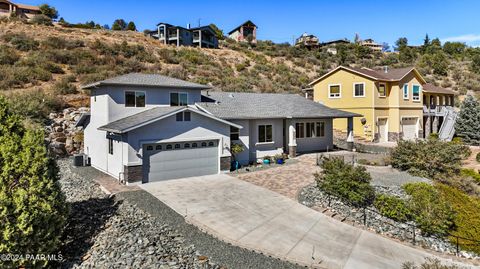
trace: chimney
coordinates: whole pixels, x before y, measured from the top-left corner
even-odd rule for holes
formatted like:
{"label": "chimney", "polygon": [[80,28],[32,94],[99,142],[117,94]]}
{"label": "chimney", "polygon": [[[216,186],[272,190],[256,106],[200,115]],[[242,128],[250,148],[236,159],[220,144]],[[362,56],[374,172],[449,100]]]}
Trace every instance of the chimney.
{"label": "chimney", "polygon": [[384,66],[384,73],[388,73],[388,66]]}
{"label": "chimney", "polygon": [[187,24],[187,29],[190,29],[191,27],[190,23]]}

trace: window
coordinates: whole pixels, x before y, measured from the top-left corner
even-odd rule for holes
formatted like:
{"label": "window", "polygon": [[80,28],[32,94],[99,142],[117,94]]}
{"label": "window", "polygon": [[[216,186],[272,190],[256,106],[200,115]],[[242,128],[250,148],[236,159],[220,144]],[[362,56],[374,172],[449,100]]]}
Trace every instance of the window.
{"label": "window", "polygon": [[162,150],[162,145],[157,145],[156,148],[156,150]]}
{"label": "window", "polygon": [[355,83],[354,86],[354,97],[365,97],[365,83]]}
{"label": "window", "polygon": [[412,100],[415,101],[419,101],[420,99],[420,86],[418,85],[413,85],[412,90]]}
{"label": "window", "polygon": [[230,127],[230,139],[233,140],[239,140],[239,128],[238,128],[231,126]]}
{"label": "window", "polygon": [[202,142],[201,145],[202,147],[206,147],[207,145],[207,143],[206,142]]}
{"label": "window", "polygon": [[192,143],[192,148],[197,148],[198,146],[198,144],[196,143]]}
{"label": "window", "polygon": [[306,125],[306,137],[315,137],[315,123],[311,122],[307,122]]}
{"label": "window", "polygon": [[180,112],[176,114],[176,121],[191,121],[191,112],[186,111],[184,112]]}
{"label": "window", "polygon": [[329,98],[340,98],[341,96],[341,86],[338,84],[334,85],[329,85]]}
{"label": "window", "polygon": [[113,155],[113,139],[108,139],[108,153],[111,155]]}
{"label": "window", "polygon": [[258,143],[264,143],[273,142],[273,129],[272,125],[259,125],[258,128]]}
{"label": "window", "polygon": [[153,149],[153,146],[147,146],[147,150],[150,151],[154,150]]}
{"label": "window", "polygon": [[169,143],[166,147],[167,150],[171,150],[172,149],[172,145],[170,144]]}
{"label": "window", "polygon": [[296,138],[304,138],[304,123],[296,123],[295,129],[296,131]]}
{"label": "window", "polygon": [[324,137],[325,135],[325,122],[317,122],[316,125],[316,137]]}
{"label": "window", "polygon": [[175,144],[175,149],[180,149],[181,145],[179,144]]}
{"label": "window", "polygon": [[184,148],[190,148],[190,144],[189,143],[185,143],[184,146]]}
{"label": "window", "polygon": [[404,84],[403,87],[403,98],[404,100],[408,100],[409,98],[409,91],[408,84]]}
{"label": "window", "polygon": [[145,94],[144,92],[136,91],[125,91],[125,106],[128,107],[145,107]]}
{"label": "window", "polygon": [[186,93],[170,93],[170,105],[173,106],[186,106],[188,103],[188,94]]}
{"label": "window", "polygon": [[214,145],[214,141],[213,143],[212,141],[208,143],[209,148],[210,147],[213,147]]}
{"label": "window", "polygon": [[386,97],[386,85],[384,84],[379,84],[378,89],[379,97]]}

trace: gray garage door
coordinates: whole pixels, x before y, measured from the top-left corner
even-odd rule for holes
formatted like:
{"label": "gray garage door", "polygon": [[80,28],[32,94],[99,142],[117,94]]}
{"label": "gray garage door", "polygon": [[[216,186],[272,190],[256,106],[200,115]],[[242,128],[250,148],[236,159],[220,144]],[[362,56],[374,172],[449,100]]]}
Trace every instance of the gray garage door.
{"label": "gray garage door", "polygon": [[143,166],[144,171],[143,182],[150,182],[178,178],[216,174],[218,173],[219,158],[218,155],[218,140],[209,140],[207,141],[181,142],[152,144],[144,145],[144,153]]}

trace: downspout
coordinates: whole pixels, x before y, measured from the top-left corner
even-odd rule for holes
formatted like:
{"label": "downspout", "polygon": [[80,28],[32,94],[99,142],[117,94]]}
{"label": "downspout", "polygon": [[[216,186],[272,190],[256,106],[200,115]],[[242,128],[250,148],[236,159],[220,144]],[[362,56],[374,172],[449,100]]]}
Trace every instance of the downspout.
{"label": "downspout", "polygon": [[[375,81],[373,84],[372,99],[372,108],[373,106],[372,115],[373,124],[372,127],[372,136],[371,141],[372,143],[375,139],[375,137],[377,126],[377,124],[375,116],[375,108],[376,110],[375,103],[376,85]],[[385,85],[385,89],[386,93],[388,92],[387,87],[387,85]],[[388,135],[388,131],[387,129],[387,133]],[[387,136],[387,140],[388,142],[388,138]],[[388,128],[388,125],[387,126]]]}

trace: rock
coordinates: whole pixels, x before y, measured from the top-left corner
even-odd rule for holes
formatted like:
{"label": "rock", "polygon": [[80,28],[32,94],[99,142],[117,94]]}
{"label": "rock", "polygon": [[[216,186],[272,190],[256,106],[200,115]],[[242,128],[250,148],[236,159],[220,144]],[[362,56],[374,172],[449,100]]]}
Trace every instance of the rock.
{"label": "rock", "polygon": [[64,130],[62,127],[58,126],[57,126],[52,129],[56,132],[63,132]]}

